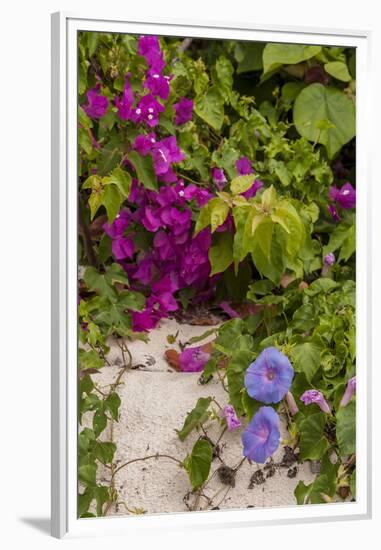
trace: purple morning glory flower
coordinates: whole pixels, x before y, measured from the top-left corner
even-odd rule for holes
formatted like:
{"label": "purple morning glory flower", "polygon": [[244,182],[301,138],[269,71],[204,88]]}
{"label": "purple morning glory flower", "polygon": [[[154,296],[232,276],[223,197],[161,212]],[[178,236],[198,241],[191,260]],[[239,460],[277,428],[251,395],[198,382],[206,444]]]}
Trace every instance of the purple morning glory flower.
{"label": "purple morning glory flower", "polygon": [[167,100],[169,95],[170,88],[169,87],[169,83],[172,77],[170,76],[165,76],[153,70],[149,70],[145,79],[144,86],[150,91],[152,95],[160,97],[162,99]]}
{"label": "purple morning glory flower", "polygon": [[341,400],[340,405],[341,407],[345,407],[348,404],[356,390],[356,376],[350,378],[347,384],[347,386],[343,396]]}
{"label": "purple morning glory flower", "polygon": [[264,406],[259,409],[241,435],[243,446],[243,455],[252,461],[259,463],[265,463],[267,459],[276,451],[279,445],[280,438],[279,417],[273,408],[268,406]]}
{"label": "purple morning glory flower", "polygon": [[263,182],[259,180],[255,180],[250,188],[241,194],[241,195],[247,199],[253,198],[256,195],[257,191],[263,187]]}
{"label": "purple morning glory flower", "polygon": [[323,262],[322,275],[326,275],[328,273],[329,269],[335,262],[335,256],[333,252],[326,254],[323,259]]}
{"label": "purple morning glory flower", "polygon": [[119,117],[123,120],[129,120],[131,117],[131,111],[134,100],[133,94],[131,88],[129,81],[129,75],[127,73],[121,99],[117,96],[115,96],[114,101],[115,105],[117,108]]}
{"label": "purple morning glory flower", "polygon": [[116,260],[123,260],[127,258],[130,259],[132,258],[135,250],[133,239],[130,237],[121,237],[113,240],[112,245],[112,253]]}
{"label": "purple morning glory flower", "polygon": [[176,114],[175,119],[175,125],[181,125],[191,120],[193,111],[193,100],[188,99],[184,97],[179,100],[179,102],[174,104],[173,106]]}
{"label": "purple morning glory flower", "polygon": [[142,97],[138,103],[136,108],[132,109],[131,114],[131,119],[136,123],[146,122],[148,126],[153,127],[157,125],[159,121],[159,113],[165,110],[163,105],[156,100],[152,94],[149,94]]}
{"label": "purple morning glory flower", "polygon": [[213,167],[211,170],[211,176],[213,180],[214,183],[219,190],[222,190],[227,182],[227,180],[223,168]]}
{"label": "purple morning glory flower", "polygon": [[332,266],[335,262],[335,256],[332,252],[325,255],[323,260],[325,265],[330,266]]}
{"label": "purple morning glory flower", "polygon": [[129,211],[123,208],[117,215],[111,225],[107,223],[103,224],[103,228],[108,236],[113,239],[116,239],[122,237],[129,224],[131,216]]}
{"label": "purple morning glory flower", "polygon": [[331,216],[333,220],[333,221],[338,222],[340,221],[340,217],[336,208],[334,205],[328,205],[328,211]]}
{"label": "purple morning glory flower", "polygon": [[290,391],[288,391],[285,397],[288,408],[291,415],[294,416],[299,410],[296,403],[295,399],[293,395]]}
{"label": "purple morning glory flower", "polygon": [[151,70],[160,73],[165,65],[162,52],[161,51],[159,41],[157,36],[144,35],[139,37],[138,42],[138,53],[145,58]]}
{"label": "purple morning glory flower", "polygon": [[253,173],[253,171],[250,160],[247,157],[243,156],[236,161],[235,166],[240,176],[241,175],[247,175]]}
{"label": "purple morning glory flower", "polygon": [[87,115],[91,118],[96,119],[102,118],[106,113],[108,106],[108,99],[104,96],[99,93],[100,87],[99,82],[95,87],[87,91],[87,96],[88,104],[82,106]]}
{"label": "purple morning glory flower", "polygon": [[304,392],[300,398],[300,399],[306,406],[313,403],[317,404],[322,411],[326,413],[330,414],[331,411],[329,406],[323,395],[320,391],[313,389]]}
{"label": "purple morning glory flower", "polygon": [[202,371],[205,365],[210,358],[210,354],[203,351],[201,346],[190,348],[185,348],[180,354],[179,359],[179,363],[180,367],[183,372],[198,372]]}
{"label": "purple morning glory flower", "polygon": [[220,412],[220,416],[226,420],[228,432],[233,431],[241,427],[241,423],[233,406],[229,404],[227,404],[222,408]]}
{"label": "purple morning glory flower", "polygon": [[337,202],[341,208],[346,209],[351,209],[355,207],[356,203],[356,191],[348,181],[339,189],[334,186],[331,187],[329,193],[329,198],[332,200]]}
{"label": "purple morning glory flower", "polygon": [[223,300],[220,304],[221,309],[231,318],[239,318],[240,316],[237,312],[237,311],[233,309],[229,303],[230,302],[224,301]]}
{"label": "purple morning glory flower", "polygon": [[288,358],[275,347],[268,347],[260,353],[256,359],[248,368],[245,375],[245,386],[250,397],[267,404],[272,403],[277,403],[285,396],[291,385],[294,373],[294,371]]}

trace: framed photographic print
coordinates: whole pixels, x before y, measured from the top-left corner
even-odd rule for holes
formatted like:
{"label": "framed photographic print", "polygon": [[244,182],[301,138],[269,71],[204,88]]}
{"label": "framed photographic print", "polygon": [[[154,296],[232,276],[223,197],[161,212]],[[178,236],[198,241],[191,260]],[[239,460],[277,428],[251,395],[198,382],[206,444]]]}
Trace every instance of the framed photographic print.
{"label": "framed photographic print", "polygon": [[106,20],[59,13],[52,17],[53,189],[52,523],[54,536],[124,532],[132,527],[249,524],[365,518],[370,514],[369,392],[370,374],[370,297],[368,232],[367,101],[369,33],[357,31],[255,27],[241,24]]}

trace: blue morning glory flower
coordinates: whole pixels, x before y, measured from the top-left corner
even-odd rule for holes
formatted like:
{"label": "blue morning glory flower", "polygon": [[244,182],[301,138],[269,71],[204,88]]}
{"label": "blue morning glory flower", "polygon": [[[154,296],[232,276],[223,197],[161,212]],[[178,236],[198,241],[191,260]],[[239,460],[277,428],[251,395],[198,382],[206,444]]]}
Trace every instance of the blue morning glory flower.
{"label": "blue morning glory flower", "polygon": [[259,409],[241,435],[243,446],[243,454],[250,460],[259,463],[264,463],[278,448],[280,439],[279,418],[277,414],[273,408],[268,406],[264,406]]}
{"label": "blue morning glory flower", "polygon": [[291,385],[294,373],[294,371],[287,356],[274,347],[269,347],[262,351],[253,363],[248,367],[245,377],[245,386],[250,397],[267,404],[272,403],[277,403],[285,396]]}

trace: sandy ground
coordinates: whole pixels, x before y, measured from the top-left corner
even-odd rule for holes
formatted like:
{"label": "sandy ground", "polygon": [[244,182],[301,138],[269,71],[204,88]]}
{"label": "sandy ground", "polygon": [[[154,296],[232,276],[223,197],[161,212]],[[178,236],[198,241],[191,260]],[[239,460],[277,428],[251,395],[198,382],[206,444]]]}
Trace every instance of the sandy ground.
{"label": "sandy ground", "polygon": [[[120,421],[113,426],[113,436],[117,446],[116,463],[120,465],[130,460],[157,454],[166,454],[182,460],[191,450],[199,434],[193,431],[183,443],[174,431],[181,428],[187,414],[195,405],[198,398],[212,396],[222,405],[227,404],[228,396],[221,384],[214,380],[204,386],[199,383],[199,373],[177,373],[170,368],[164,358],[165,349],[177,347],[167,342],[167,335],[175,335],[179,330],[178,339],[185,343],[190,337],[200,335],[211,328],[179,324],[173,320],[165,320],[160,327],[150,332],[150,343],[134,342],[129,345],[133,360],[133,366],[141,365],[126,372],[118,391],[121,398]],[[133,463],[122,469],[116,475],[115,485],[119,492],[121,504],[109,509],[109,515],[128,513],[126,507],[131,510],[141,509],[146,513],[181,512],[189,510],[280,506],[295,505],[294,490],[299,480],[309,483],[314,479],[309,463],[302,464],[294,463],[281,465],[285,450],[282,445],[266,465],[243,463],[235,477],[234,488],[222,482],[218,470],[223,464],[234,469],[242,459],[242,446],[239,434],[226,432],[219,442],[220,457],[213,460],[211,472],[213,477],[204,490],[205,495],[195,501],[195,495],[190,493],[190,484],[186,471],[169,458],[157,458]],[[108,359],[113,366],[106,367],[94,378],[101,386],[113,383],[119,372],[119,348],[113,344]],[[222,430],[214,423],[204,425],[206,432],[211,441],[216,442]],[[108,482],[109,470],[101,467],[98,472],[99,482]],[[288,435],[282,418],[282,438],[287,439]],[[110,432],[107,428],[102,437],[110,439]]]}

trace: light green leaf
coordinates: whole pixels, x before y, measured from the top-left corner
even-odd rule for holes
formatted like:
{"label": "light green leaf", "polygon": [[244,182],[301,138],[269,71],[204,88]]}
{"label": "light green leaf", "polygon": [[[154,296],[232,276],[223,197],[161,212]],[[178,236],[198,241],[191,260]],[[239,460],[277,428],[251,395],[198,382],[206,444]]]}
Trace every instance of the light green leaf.
{"label": "light green leaf", "polygon": [[207,92],[197,97],[195,101],[194,108],[195,113],[208,124],[213,128],[218,131],[221,129],[224,119],[224,101],[217,86],[212,86]]}
{"label": "light green leaf", "polygon": [[[320,143],[326,146],[329,158],[332,158],[340,149],[345,144],[353,138],[356,130],[355,109],[353,102],[341,91],[335,88],[325,87],[318,83],[314,83],[302,90],[295,101],[293,115],[296,128],[301,135],[311,141]],[[319,129],[316,125],[322,120],[328,120],[335,126],[327,129]]]}
{"label": "light green leaf", "polygon": [[213,239],[213,244],[209,250],[209,258],[211,266],[211,276],[217,273],[224,272],[233,262],[233,235],[229,232],[226,231],[222,233],[216,233]]}
{"label": "light green leaf", "polygon": [[131,175],[127,172],[118,167],[114,169],[110,176],[105,177],[101,180],[104,185],[108,185],[112,184],[116,185],[121,195],[125,198],[127,198],[130,192],[131,180]]}
{"label": "light green leaf", "polygon": [[225,222],[229,212],[229,207],[227,203],[218,197],[213,199],[208,202],[208,207],[210,214],[210,222],[212,233],[221,225]]}
{"label": "light green leaf", "polygon": [[210,208],[209,204],[211,201],[208,202],[208,203],[201,208],[196,222],[195,231],[195,235],[196,235],[202,230],[206,227],[209,226],[211,221]]}
{"label": "light green leaf", "polygon": [[352,79],[347,66],[344,62],[334,61],[325,64],[324,67],[325,71],[332,76],[337,79],[344,82],[348,82]]}
{"label": "light green leaf", "polygon": [[79,368],[82,370],[90,369],[94,369],[98,370],[104,366],[104,362],[101,358],[96,351],[92,350],[90,351],[86,351],[83,349],[78,349],[78,358]]}
{"label": "light green leaf", "polygon": [[291,351],[291,356],[292,362],[296,371],[304,373],[309,383],[311,383],[313,377],[319,368],[320,366],[320,357],[323,347],[318,343],[314,341],[308,341],[294,346]]}
{"label": "light green leaf", "polygon": [[318,295],[316,294],[322,293],[326,294],[339,287],[339,283],[338,283],[327,277],[323,277],[315,280],[311,283],[309,287],[304,290],[305,294],[312,297]]}
{"label": "light green leaf", "polygon": [[253,174],[249,174],[251,175],[242,175],[235,178],[231,181],[230,188],[232,193],[236,194],[240,194],[246,191],[251,187],[253,183],[255,178]]}
{"label": "light green leaf", "polygon": [[356,230],[355,225],[351,225],[347,233],[346,237],[342,245],[339,256],[338,261],[348,261],[348,260],[356,250]]}
{"label": "light green leaf", "polygon": [[[113,222],[119,212],[122,203],[125,197],[122,196],[117,186],[115,185],[106,185],[102,191],[101,199],[101,203],[105,207],[109,224]],[[91,216],[94,217],[94,215]]]}
{"label": "light green leaf", "polygon": [[277,199],[277,194],[275,189],[273,185],[272,185],[263,191],[261,198],[261,202],[263,209],[269,212],[271,208],[272,208],[276,205]]}
{"label": "light green leaf", "polygon": [[296,44],[268,43],[263,50],[263,69],[264,67],[263,75],[264,75],[278,68],[283,64],[296,64],[311,58],[319,54],[321,50],[321,46],[309,46]]}
{"label": "light green leaf", "polygon": [[233,79],[234,69],[232,64],[229,59],[223,56],[220,56],[217,61],[215,65],[216,79],[215,77],[216,84],[221,92],[226,98],[230,97],[233,84]]}

